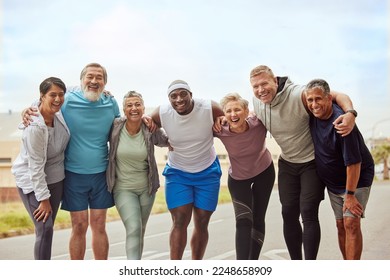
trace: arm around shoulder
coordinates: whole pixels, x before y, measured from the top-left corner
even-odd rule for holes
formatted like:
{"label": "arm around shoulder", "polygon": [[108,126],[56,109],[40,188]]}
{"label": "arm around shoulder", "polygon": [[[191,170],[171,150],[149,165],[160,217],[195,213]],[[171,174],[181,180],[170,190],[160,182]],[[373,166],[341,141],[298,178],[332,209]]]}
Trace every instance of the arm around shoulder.
{"label": "arm around shoulder", "polygon": [[346,111],[353,109],[353,105],[352,101],[349,96],[343,93],[338,92],[334,91],[329,92],[332,96],[333,101],[334,101],[342,108],[344,112],[348,112]]}
{"label": "arm around shoulder", "polygon": [[161,128],[161,122],[159,113],[160,107],[158,107],[149,115],[144,115],[143,117],[143,121],[145,125],[149,128],[149,131],[153,133],[154,132],[159,128]]}
{"label": "arm around shoulder", "polygon": [[223,111],[220,105],[216,102],[212,100],[211,102],[213,115],[213,119],[214,121],[219,117],[224,115]]}
{"label": "arm around shoulder", "polygon": [[356,111],[352,109],[354,108],[353,107],[352,101],[347,94],[340,93],[333,91],[331,91],[332,99],[342,108],[344,112],[347,112],[344,114],[339,116],[334,122],[334,126],[337,131],[337,133],[341,134],[343,137],[348,135],[353,129],[355,125],[355,119],[357,115]]}
{"label": "arm around shoulder", "polygon": [[159,128],[154,132],[152,134],[152,140],[154,145],[161,147],[168,147],[169,145],[168,137],[163,129]]}

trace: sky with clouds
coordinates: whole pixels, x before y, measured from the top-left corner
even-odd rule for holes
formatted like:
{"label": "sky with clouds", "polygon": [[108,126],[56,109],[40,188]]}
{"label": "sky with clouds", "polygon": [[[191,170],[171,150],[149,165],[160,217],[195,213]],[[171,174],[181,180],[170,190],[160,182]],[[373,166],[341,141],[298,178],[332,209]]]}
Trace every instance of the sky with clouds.
{"label": "sky with clouds", "polygon": [[279,76],[289,76],[295,83],[304,84],[313,78],[325,78],[334,90],[346,93],[350,96],[359,115],[356,123],[366,137],[390,136],[390,92],[389,71],[390,59],[389,36],[389,0],[299,0],[295,1],[281,0],[203,0],[191,1],[169,0],[87,0],[81,1],[77,0],[0,0],[1,37],[0,62],[0,112],[20,111],[40,96],[38,88],[41,81],[50,76],[58,76],[69,86],[80,85],[79,73],[87,63],[98,62],[108,69],[108,83],[106,87],[120,102],[127,91],[136,90],[142,93],[147,107],[153,107],[168,102],[166,90],[170,82],[176,79],[185,79],[189,84],[195,97],[212,99],[218,101],[228,92],[237,92],[251,101],[252,93],[248,76],[251,69],[260,64],[267,64]]}

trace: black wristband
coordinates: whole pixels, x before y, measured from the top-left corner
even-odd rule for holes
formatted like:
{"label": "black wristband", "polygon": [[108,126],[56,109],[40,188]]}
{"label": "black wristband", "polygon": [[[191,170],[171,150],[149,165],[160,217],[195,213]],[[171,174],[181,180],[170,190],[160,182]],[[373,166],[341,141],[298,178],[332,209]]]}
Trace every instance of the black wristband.
{"label": "black wristband", "polygon": [[355,193],[355,191],[352,191],[348,190],[347,189],[346,194],[350,195],[354,195]]}
{"label": "black wristband", "polygon": [[356,110],[352,109],[348,110],[347,109],[346,113],[352,113],[355,117],[356,118],[358,114]]}

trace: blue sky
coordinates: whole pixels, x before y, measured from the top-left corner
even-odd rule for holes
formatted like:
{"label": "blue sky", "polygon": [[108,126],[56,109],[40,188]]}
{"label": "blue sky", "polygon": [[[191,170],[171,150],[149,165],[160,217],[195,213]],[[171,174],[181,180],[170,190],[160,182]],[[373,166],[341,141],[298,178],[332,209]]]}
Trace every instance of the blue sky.
{"label": "blue sky", "polygon": [[79,73],[88,62],[99,62],[107,68],[108,74],[107,88],[120,100],[127,91],[136,90],[142,93],[147,107],[154,107],[167,102],[166,89],[172,80],[185,79],[192,89],[194,97],[211,98],[218,102],[228,92],[237,92],[251,101],[252,95],[248,76],[250,69],[262,63],[271,67],[276,75],[289,76],[295,83],[304,84],[313,78],[325,78],[334,90],[346,93],[351,97],[359,114],[357,123],[365,136],[390,136],[389,43],[389,0],[319,0],[275,1],[253,0],[207,0],[190,1],[168,0],[123,1],[117,0],[80,0],[36,0],[32,2],[25,0],[2,0],[0,12],[1,24],[0,87],[0,112],[19,111],[39,96],[38,88],[41,81],[50,76],[58,76],[69,86],[79,84]]}

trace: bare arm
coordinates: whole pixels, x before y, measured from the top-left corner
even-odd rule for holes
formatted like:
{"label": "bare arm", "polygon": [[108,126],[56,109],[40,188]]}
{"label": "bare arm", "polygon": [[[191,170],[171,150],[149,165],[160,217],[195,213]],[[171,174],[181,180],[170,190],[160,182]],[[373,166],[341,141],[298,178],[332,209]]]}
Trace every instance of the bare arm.
{"label": "bare arm", "polygon": [[221,107],[220,106],[217,102],[213,101],[211,101],[212,105],[213,118],[215,122],[216,118],[217,118],[224,115],[224,114]]}
{"label": "bare arm", "polygon": [[[347,172],[346,191],[350,191],[355,192],[357,187],[358,182],[360,177],[361,165],[361,163],[358,163],[347,166]],[[360,217],[363,213],[363,208],[355,196],[356,195],[346,194],[345,197],[344,201],[343,212],[345,212],[348,208],[350,212],[356,216]]]}
{"label": "bare arm", "polygon": [[161,128],[161,122],[159,113],[160,109],[160,107],[157,107],[152,113],[150,116],[154,123],[160,128]]}
{"label": "bare arm", "polygon": [[150,116],[146,115],[145,115],[142,117],[145,124],[149,129],[149,131],[153,133],[154,132],[159,128],[161,128],[161,123],[159,113],[159,108],[161,107],[157,107],[152,113]]}
{"label": "bare arm", "polygon": [[219,132],[221,131],[221,126],[223,122],[224,116],[222,109],[218,103],[214,101],[211,101],[212,105],[213,119],[214,120],[213,131],[218,133]]}
{"label": "bare arm", "polygon": [[[355,116],[351,113],[346,113],[342,115],[341,115],[335,120],[333,124],[338,133],[342,135],[343,137],[347,135],[351,132],[355,125]],[[331,94],[334,101],[342,108],[345,113],[349,110],[353,109],[353,105],[351,100],[348,95],[332,91],[331,90]]]}

